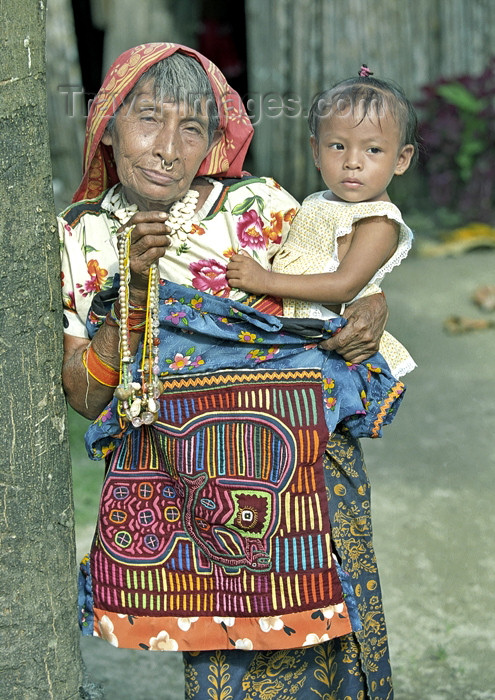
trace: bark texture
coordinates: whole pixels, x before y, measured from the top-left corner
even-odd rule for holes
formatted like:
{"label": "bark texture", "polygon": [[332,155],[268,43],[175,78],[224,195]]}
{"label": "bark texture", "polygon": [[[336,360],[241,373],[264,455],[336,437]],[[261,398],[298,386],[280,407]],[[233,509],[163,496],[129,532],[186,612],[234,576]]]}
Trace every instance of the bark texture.
{"label": "bark texture", "polygon": [[80,697],[81,671],[77,624],[76,571],[71,478],[65,403],[61,385],[62,334],[58,244],[55,225],[48,137],[44,54],[45,4],[42,0],[2,0],[0,33],[0,356],[2,419],[0,423],[0,571],[0,678],[0,697],[12,700],[66,699]]}

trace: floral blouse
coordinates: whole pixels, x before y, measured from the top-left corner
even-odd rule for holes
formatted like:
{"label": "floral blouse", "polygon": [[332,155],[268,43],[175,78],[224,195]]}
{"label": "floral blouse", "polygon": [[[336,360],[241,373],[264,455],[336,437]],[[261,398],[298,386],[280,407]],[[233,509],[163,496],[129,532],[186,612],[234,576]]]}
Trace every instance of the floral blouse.
{"label": "floral blouse", "polygon": [[[161,278],[221,297],[228,297],[241,301],[246,300],[246,293],[230,288],[226,276],[226,268],[231,255],[245,248],[263,267],[268,268],[271,260],[287,236],[290,224],[299,206],[297,201],[271,178],[246,177],[241,179],[221,181],[208,178],[213,188],[205,203],[193,218],[191,231],[183,241],[172,235],[172,243],[159,264]],[[78,337],[87,337],[86,319],[94,294],[112,287],[118,266],[117,230],[130,219],[136,209],[126,201],[119,183],[95,199],[74,203],[59,216],[62,264],[62,278],[65,332]]]}

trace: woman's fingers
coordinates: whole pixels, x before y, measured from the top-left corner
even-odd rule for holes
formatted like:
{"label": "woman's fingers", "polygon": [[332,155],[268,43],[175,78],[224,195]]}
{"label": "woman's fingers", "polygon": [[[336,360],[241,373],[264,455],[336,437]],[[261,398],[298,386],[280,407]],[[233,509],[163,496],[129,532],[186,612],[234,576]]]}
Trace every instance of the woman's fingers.
{"label": "woman's fingers", "polygon": [[146,288],[150,266],[155,263],[166,254],[166,250],[170,244],[170,230],[166,223],[167,213],[158,211],[144,212],[139,211],[134,214],[124,228],[133,227],[131,234],[130,253],[131,286],[141,289]]}
{"label": "woman's fingers", "polygon": [[164,223],[168,217],[167,212],[161,211],[155,210],[157,211],[136,211],[125,225],[121,226],[121,230],[127,228],[132,225],[136,225],[142,223]]}
{"label": "woman's fingers", "polygon": [[161,230],[149,225],[139,225],[132,231],[130,251],[131,259],[135,257],[143,257],[149,260],[150,254],[155,258],[150,261],[153,262],[165,254],[166,249],[170,244],[170,238],[168,233],[163,230],[163,225]]}
{"label": "woman's fingers", "polygon": [[121,227],[119,231],[133,227],[131,235],[131,245],[138,245],[142,249],[150,247],[145,241],[140,240],[148,235],[157,236],[160,241],[166,241],[171,231],[167,224],[168,215],[164,212],[155,211],[147,212],[137,211],[131,218],[126,225]]}

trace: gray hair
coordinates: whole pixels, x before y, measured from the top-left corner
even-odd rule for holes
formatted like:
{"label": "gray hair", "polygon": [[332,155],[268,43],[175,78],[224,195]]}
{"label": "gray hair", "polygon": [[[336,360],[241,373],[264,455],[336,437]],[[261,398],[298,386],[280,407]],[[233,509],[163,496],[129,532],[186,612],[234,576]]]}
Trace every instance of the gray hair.
{"label": "gray hair", "polygon": [[208,143],[211,144],[215,132],[219,125],[219,114],[214,94],[206,73],[200,63],[192,57],[177,52],[153,65],[144,73],[109,120],[106,128],[111,134],[115,127],[115,118],[117,113],[125,104],[129,104],[140,87],[149,82],[153,83],[154,95],[156,102],[170,101],[177,103],[183,103],[196,114],[202,114],[205,106],[208,119]]}

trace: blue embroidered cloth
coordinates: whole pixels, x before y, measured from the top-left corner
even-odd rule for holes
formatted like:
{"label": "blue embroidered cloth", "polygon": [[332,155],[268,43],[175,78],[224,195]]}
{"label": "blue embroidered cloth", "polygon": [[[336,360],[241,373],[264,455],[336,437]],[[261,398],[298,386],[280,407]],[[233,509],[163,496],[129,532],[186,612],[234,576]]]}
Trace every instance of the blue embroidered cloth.
{"label": "blue embroidered cloth", "polygon": [[[184,374],[207,374],[226,369],[310,369],[317,369],[321,372],[323,400],[326,421],[330,435],[339,424],[354,437],[380,437],[382,426],[392,422],[405,391],[404,385],[393,377],[381,354],[376,354],[363,364],[348,364],[338,353],[321,350],[316,343],[335,334],[346,324],[346,319],[339,317],[321,322],[321,331],[309,332],[310,338],[301,336],[299,332],[304,332],[305,321],[266,315],[245,304],[199,292],[162,279],[159,291],[159,356],[162,379]],[[100,459],[132,430],[141,430],[130,425],[122,432],[117,413],[117,399],[113,400],[86,432],[86,446],[91,459]],[[95,315],[90,313],[86,324],[91,338],[104,318],[104,314]],[[133,375],[138,381],[142,348],[138,351],[132,366]]]}

